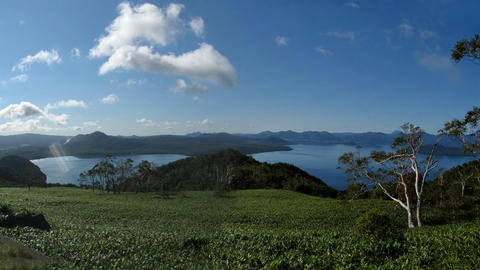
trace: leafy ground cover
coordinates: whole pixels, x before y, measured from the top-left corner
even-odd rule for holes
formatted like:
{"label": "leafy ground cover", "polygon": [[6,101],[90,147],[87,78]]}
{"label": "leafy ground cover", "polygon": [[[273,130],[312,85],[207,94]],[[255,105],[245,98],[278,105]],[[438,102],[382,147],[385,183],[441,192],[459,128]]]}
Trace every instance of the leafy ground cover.
{"label": "leafy ground cover", "polygon": [[214,196],[213,192],[204,191],[177,193],[166,199],[161,194],[149,193],[102,194],[75,188],[22,189],[18,188],[2,188],[0,192],[0,201],[18,209],[25,208],[45,215],[52,227],[52,231],[42,231],[26,227],[10,229],[0,228],[1,233],[40,251],[54,260],[51,268],[86,269],[98,268],[119,269],[202,269],[228,268],[235,269],[265,268],[270,269],[314,269],[403,268],[407,269],[424,268],[476,268],[480,257],[480,222],[476,221],[421,228],[406,231],[401,238],[382,240],[374,238],[356,236],[353,229],[356,218],[369,209],[375,208],[389,214],[394,221],[404,225],[403,211],[390,202],[381,200],[360,200],[349,202],[315,197],[284,190],[248,190],[231,192],[224,196]]}

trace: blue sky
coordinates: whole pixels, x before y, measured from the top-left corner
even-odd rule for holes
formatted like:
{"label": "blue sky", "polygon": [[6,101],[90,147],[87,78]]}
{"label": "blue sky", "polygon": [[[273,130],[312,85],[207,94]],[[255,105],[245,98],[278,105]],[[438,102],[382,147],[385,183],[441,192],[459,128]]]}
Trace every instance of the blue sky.
{"label": "blue sky", "polygon": [[4,37],[0,46],[0,134],[14,134],[27,132],[70,135],[100,130],[113,135],[183,134],[196,131],[246,133],[268,130],[323,130],[336,132],[393,131],[406,121],[417,124],[429,132],[436,132],[446,121],[463,116],[466,111],[480,104],[480,67],[470,62],[453,63],[448,56],[457,40],[471,37],[480,30],[477,12],[480,6],[476,1],[409,1],[155,1],[18,1],[0,2],[0,30]]}

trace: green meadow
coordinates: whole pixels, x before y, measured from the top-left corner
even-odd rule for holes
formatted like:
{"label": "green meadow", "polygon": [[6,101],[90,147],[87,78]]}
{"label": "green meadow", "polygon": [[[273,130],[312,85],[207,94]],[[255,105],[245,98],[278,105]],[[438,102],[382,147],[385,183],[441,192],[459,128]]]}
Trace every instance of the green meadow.
{"label": "green meadow", "polygon": [[5,203],[15,209],[27,209],[32,212],[43,213],[52,226],[52,231],[43,231],[26,227],[0,228],[0,233],[39,251],[54,260],[48,267],[64,269],[247,269],[255,268],[274,269],[336,269],[380,268],[384,269],[447,268],[475,269],[478,265],[480,256],[480,221],[463,222],[404,230],[400,238],[380,241],[376,238],[357,236],[354,231],[355,219],[367,210],[376,209],[386,212],[396,222],[406,228],[404,212],[391,201],[369,199],[349,201],[321,198],[283,190],[247,190],[230,192],[223,196],[217,196],[211,191],[196,191],[175,193],[166,198],[163,194],[149,193],[131,193],[109,194],[76,188],[1,188],[0,193],[0,203]]}

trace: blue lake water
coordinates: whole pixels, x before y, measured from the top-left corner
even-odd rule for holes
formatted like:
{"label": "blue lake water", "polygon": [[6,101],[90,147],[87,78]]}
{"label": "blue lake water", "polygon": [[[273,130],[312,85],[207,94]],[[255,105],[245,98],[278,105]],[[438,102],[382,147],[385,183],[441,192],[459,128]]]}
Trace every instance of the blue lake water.
{"label": "blue lake water", "polygon": [[[290,163],[323,180],[328,185],[337,189],[341,190],[345,189],[348,184],[345,180],[349,177],[340,169],[336,169],[338,166],[338,157],[347,152],[354,152],[358,150],[354,146],[346,145],[291,145],[292,151],[284,151],[261,153],[252,155],[256,160],[264,162],[285,162]],[[469,156],[439,156],[437,159],[439,163],[439,168],[443,168],[447,169],[464,163],[474,159]],[[360,152],[364,155],[368,155],[372,150],[380,151],[382,150],[387,151],[391,150],[389,146],[379,146],[377,147],[363,147]]]}
{"label": "blue lake water", "polygon": [[[336,169],[338,165],[337,159],[345,152],[356,151],[355,146],[343,145],[329,145],[325,146],[313,145],[291,145],[292,151],[282,151],[261,153],[251,155],[258,161],[274,163],[277,162],[283,162],[290,163],[297,166],[311,174],[321,179],[327,184],[337,189],[344,189],[349,184],[344,180],[348,177],[342,170]],[[47,176],[47,183],[72,183],[77,184],[78,175],[82,172],[91,168],[103,158],[82,158],[67,156],[65,157],[60,157],[32,160]],[[168,154],[154,154],[150,155],[138,155],[117,157],[122,159],[131,158],[136,165],[143,160],[147,160],[157,165],[161,165],[186,157],[182,155]],[[439,166],[447,169],[464,163],[473,159],[472,157],[438,156]],[[378,147],[365,147],[361,150],[365,155],[374,150],[389,150],[389,146],[380,146]]]}
{"label": "blue lake water", "polygon": [[[58,183],[67,184],[69,183],[78,184],[78,177],[80,173],[90,169],[99,162],[103,160],[103,158],[81,158],[70,156],[65,156],[63,157],[55,157],[32,160],[31,161],[39,167],[47,176],[47,183]],[[116,157],[117,160],[121,160],[131,158],[135,166],[143,160],[148,160],[158,166],[180,159],[184,158],[187,156],[172,154],[151,154],[149,155],[132,155]]]}

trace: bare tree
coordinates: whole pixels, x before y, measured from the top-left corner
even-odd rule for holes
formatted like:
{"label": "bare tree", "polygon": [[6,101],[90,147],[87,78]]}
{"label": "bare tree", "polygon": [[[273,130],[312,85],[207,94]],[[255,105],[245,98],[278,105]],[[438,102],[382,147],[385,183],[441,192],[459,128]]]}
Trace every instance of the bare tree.
{"label": "bare tree", "polygon": [[[419,155],[420,150],[423,145],[423,131],[417,126],[407,123],[402,126],[401,134],[392,145],[394,152],[374,151],[368,156],[361,156],[359,151],[346,153],[342,155],[339,159],[340,166],[344,167],[345,172],[353,176],[349,180],[377,186],[386,196],[400,205],[407,213],[407,219],[409,228],[415,227],[413,222],[412,213],[412,206],[415,201],[416,207],[417,227],[422,227],[422,206],[424,190],[424,184],[429,175],[437,166],[437,162],[434,158],[434,152],[438,141],[432,148],[430,152],[425,159],[420,160]],[[415,192],[415,199],[410,197],[412,186],[407,176],[413,175],[413,188]],[[400,188],[402,197],[394,193],[390,187],[390,184]]]}
{"label": "bare tree", "polygon": [[457,173],[458,173],[457,183],[461,185],[461,196],[462,200],[464,198],[465,188],[470,179],[471,179],[474,177],[474,173],[473,172],[469,173],[464,173],[460,168]]}
{"label": "bare tree", "polygon": [[220,167],[221,166],[215,166],[215,175],[216,179],[215,186],[215,193],[218,195],[223,195],[230,190],[231,184],[231,182],[234,176],[233,171],[234,171],[234,167],[230,165]]}

